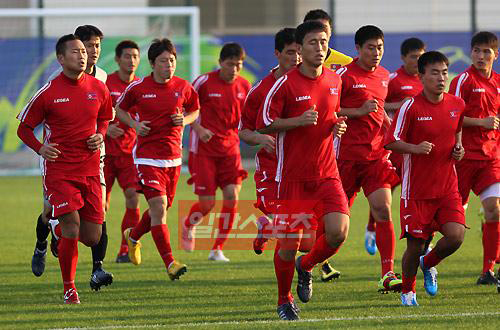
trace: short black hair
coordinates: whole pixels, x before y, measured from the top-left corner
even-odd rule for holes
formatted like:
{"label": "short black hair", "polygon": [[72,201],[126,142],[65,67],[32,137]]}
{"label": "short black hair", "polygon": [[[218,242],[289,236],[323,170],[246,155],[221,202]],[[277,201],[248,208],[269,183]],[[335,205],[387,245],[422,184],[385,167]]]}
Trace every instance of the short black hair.
{"label": "short black hair", "polygon": [[56,48],[55,46],[56,51],[56,55],[64,55],[64,54],[66,50],[66,43],[69,41],[75,40],[79,40],[79,39],[76,35],[72,34],[68,34],[59,38],[56,44]]}
{"label": "short black hair", "polygon": [[443,54],[441,52],[435,51],[429,51],[420,56],[418,60],[418,71],[421,75],[425,73],[425,67],[430,64],[441,63],[445,63],[448,67],[449,63],[448,58]]}
{"label": "short black hair", "polygon": [[117,44],[117,45],[115,48],[115,55],[117,58],[121,57],[122,54],[124,49],[130,49],[128,48],[136,49],[139,51],[140,51],[139,47],[136,42],[135,42],[131,40],[124,40]]}
{"label": "short black hair", "polygon": [[174,45],[170,40],[166,38],[161,38],[163,39],[154,39],[148,50],[148,59],[151,64],[153,64],[158,56],[162,54],[162,53],[166,51],[174,55],[175,59],[177,56],[176,49]]}
{"label": "short black hair", "polygon": [[323,32],[328,33],[328,27],[322,23],[321,22],[312,20],[313,21],[307,21],[301,24],[297,27],[295,35],[295,39],[296,43],[302,45],[305,37],[308,33],[315,32]]}
{"label": "short black hair", "polygon": [[329,23],[331,27],[332,24],[332,19],[330,15],[325,11],[321,9],[313,9],[315,10],[310,10],[305,16],[303,22],[314,20],[327,20]]}
{"label": "short black hair", "polygon": [[229,58],[236,58],[239,60],[243,60],[247,57],[245,51],[241,45],[235,42],[229,42],[224,44],[220,52],[219,59],[221,61],[223,61]]}
{"label": "short black hair", "polygon": [[424,50],[425,52],[426,47],[425,43],[421,40],[417,38],[409,38],[405,40],[402,42],[400,50],[402,56],[406,56],[409,53],[413,51]]}
{"label": "short black hair", "polygon": [[296,29],[294,28],[284,28],[277,33],[276,32],[275,39],[275,50],[282,52],[285,47],[286,46],[295,43],[295,35]]}
{"label": "short black hair", "polygon": [[477,33],[472,37],[471,42],[471,50],[474,46],[483,45],[487,45],[493,49],[494,50],[498,50],[498,39],[496,35],[494,33],[486,31],[482,31]]}
{"label": "short black hair", "polygon": [[381,29],[373,25],[365,25],[358,29],[355,34],[355,44],[361,47],[362,47],[365,42],[372,39],[380,39],[384,40],[384,35]]}
{"label": "short black hair", "polygon": [[77,27],[74,33],[82,42],[88,41],[89,40],[93,37],[97,37],[101,39],[103,39],[104,36],[101,30],[96,27],[92,25],[83,25]]}

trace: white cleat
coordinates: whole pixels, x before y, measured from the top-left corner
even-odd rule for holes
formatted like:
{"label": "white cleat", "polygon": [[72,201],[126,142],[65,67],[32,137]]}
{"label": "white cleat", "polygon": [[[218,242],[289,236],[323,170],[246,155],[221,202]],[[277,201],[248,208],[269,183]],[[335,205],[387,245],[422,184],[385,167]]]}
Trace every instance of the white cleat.
{"label": "white cleat", "polygon": [[181,245],[182,249],[186,251],[187,252],[191,252],[194,250],[195,246],[195,240],[196,226],[191,226],[188,228],[185,224],[184,219],[182,222],[182,230]]}
{"label": "white cleat", "polygon": [[225,262],[229,262],[231,260],[227,258],[226,258],[223,253],[222,250],[218,249],[216,250],[211,250],[209,254],[208,260],[215,261]]}
{"label": "white cleat", "polygon": [[401,301],[403,306],[419,306],[419,305],[416,298],[416,293],[414,292],[410,292],[406,293],[402,293],[401,296]]}

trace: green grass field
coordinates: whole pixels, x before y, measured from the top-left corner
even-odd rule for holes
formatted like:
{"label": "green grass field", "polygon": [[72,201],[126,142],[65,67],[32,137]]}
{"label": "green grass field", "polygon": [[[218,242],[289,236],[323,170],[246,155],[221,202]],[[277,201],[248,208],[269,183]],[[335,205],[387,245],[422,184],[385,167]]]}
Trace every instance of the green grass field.
{"label": "green grass field", "polygon": [[[41,209],[41,178],[23,177],[1,177],[0,182],[1,217],[0,290],[0,328],[11,329],[46,328],[184,328],[225,329],[229,328],[248,329],[285,327],[290,328],[448,328],[500,329],[500,295],[493,286],[476,286],[475,282],[481,270],[482,258],[480,223],[477,214],[479,203],[474,197],[467,213],[469,227],[464,244],[458,252],[439,265],[439,294],[431,298],[425,294],[421,272],[417,278],[417,293],[420,306],[415,308],[400,307],[399,294],[380,295],[376,290],[379,273],[379,256],[369,256],[364,249],[364,231],[367,215],[367,206],[365,198],[359,198],[353,209],[349,238],[336,257],[334,264],[342,273],[341,279],[333,283],[314,282],[314,296],[308,304],[301,304],[301,322],[285,323],[276,317],[276,289],[271,250],[258,257],[251,251],[226,251],[231,263],[217,264],[207,261],[207,251],[196,251],[190,254],[177,250],[177,225],[176,206],[171,212],[168,220],[176,258],[186,263],[190,271],[179,281],[170,282],[149,233],[143,239],[143,263],[139,266],[113,263],[120,244],[120,226],[124,204],[120,189],[115,187],[108,217],[109,245],[105,268],[115,274],[114,283],[98,292],[91,291],[88,284],[91,267],[90,249],[80,244],[76,282],[82,305],[62,305],[62,285],[58,262],[49,252],[45,274],[38,279],[32,274],[30,265],[35,239],[35,221]],[[183,176],[179,182],[177,199],[190,199],[194,197]],[[254,199],[253,180],[246,180],[240,199]],[[398,241],[395,271],[400,272],[405,241]],[[396,231],[399,236],[399,205],[397,196],[393,207]]]}

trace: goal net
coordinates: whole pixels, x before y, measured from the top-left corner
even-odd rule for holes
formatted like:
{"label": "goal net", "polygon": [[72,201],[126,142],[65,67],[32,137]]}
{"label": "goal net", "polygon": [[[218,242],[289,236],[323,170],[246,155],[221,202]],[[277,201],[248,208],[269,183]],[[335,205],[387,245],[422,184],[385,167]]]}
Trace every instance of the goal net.
{"label": "goal net", "polygon": [[[0,41],[2,48],[0,55],[0,124],[0,175],[29,175],[38,174],[38,156],[21,142],[16,134],[18,123],[16,117],[32,96],[55,70],[60,67],[55,58],[55,43],[60,36],[74,32],[77,26],[88,24],[97,26],[104,34],[101,53],[98,65],[109,74],[117,70],[117,66],[114,60],[114,48],[121,40],[128,39],[135,40],[141,49],[141,62],[136,74],[141,78],[151,71],[147,58],[147,50],[153,38],[166,37],[172,40],[176,46],[178,55],[176,75],[191,81],[200,74],[200,28],[199,11],[197,7],[77,8],[64,8],[0,9]],[[41,130],[37,129],[37,134],[41,134]]]}

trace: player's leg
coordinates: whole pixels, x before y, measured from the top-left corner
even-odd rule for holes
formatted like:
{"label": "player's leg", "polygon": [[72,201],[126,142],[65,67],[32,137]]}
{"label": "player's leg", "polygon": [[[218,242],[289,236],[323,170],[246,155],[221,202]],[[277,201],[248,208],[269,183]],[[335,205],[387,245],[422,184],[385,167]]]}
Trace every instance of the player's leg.
{"label": "player's leg", "polygon": [[[318,269],[321,281],[326,282],[336,279],[340,277],[341,273],[333,267],[332,260],[327,259],[318,266]],[[316,239],[319,239],[325,232],[325,227],[322,220],[318,220],[318,227],[315,234],[315,240],[309,240],[311,244],[311,249]],[[306,240],[302,240],[302,244]],[[306,250],[309,251],[310,249]]]}
{"label": "player's leg", "polygon": [[375,255],[377,251],[376,238],[376,222],[371,211],[369,211],[369,217],[365,232],[365,250],[371,255]]}
{"label": "player's leg", "polygon": [[277,313],[281,320],[295,320],[299,319],[299,310],[295,302],[291,291],[291,287],[295,270],[295,256],[300,243],[301,232],[287,233],[286,231],[282,231],[277,234],[277,244],[275,248],[274,259],[273,258],[274,264],[275,274],[277,281],[278,291]]}
{"label": "player's leg", "polygon": [[130,259],[128,255],[129,250],[127,242],[123,234],[125,230],[129,228],[134,228],[138,224],[140,219],[139,198],[135,187],[132,187],[124,189],[125,205],[126,209],[122,221],[121,226],[122,240],[119,252],[115,262],[121,263],[126,262],[130,262]]}
{"label": "player's leg", "polygon": [[485,189],[480,195],[484,212],[485,221],[482,226],[483,259],[483,267],[482,274],[477,281],[477,284],[496,284],[497,281],[494,275],[494,268],[496,261],[499,257],[500,249],[500,205],[498,195],[500,195],[500,183],[497,183]]}
{"label": "player's leg", "polygon": [[422,252],[424,251],[425,241],[423,238],[417,238],[410,235],[406,234],[407,246],[402,258],[402,292],[401,297],[402,305],[407,306],[411,306],[418,305],[416,298],[416,277]]}
{"label": "player's leg", "polygon": [[52,209],[49,203],[44,199],[44,205],[42,213],[38,216],[36,228],[36,235],[37,239],[31,263],[32,271],[35,276],[40,276],[44,273],[46,261],[47,247],[47,240],[50,230],[48,223],[48,217]]}

